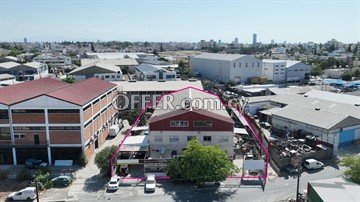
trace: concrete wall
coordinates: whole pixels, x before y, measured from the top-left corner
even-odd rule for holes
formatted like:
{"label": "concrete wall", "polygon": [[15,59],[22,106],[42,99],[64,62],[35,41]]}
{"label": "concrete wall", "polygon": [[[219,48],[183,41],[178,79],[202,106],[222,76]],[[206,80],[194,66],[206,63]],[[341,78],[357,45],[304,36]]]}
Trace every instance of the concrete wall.
{"label": "concrete wall", "polygon": [[[260,77],[262,76],[262,72],[263,66],[262,61],[255,58],[251,56],[245,56],[240,58],[233,61],[232,62],[230,70],[230,80],[236,82],[244,83],[248,83],[250,78],[256,77]],[[240,76],[240,80],[239,82],[239,78]]]}
{"label": "concrete wall", "polygon": [[286,72],[287,77],[287,81],[293,81],[293,80],[297,81],[301,81],[305,79],[305,74],[310,72],[311,67],[301,62],[287,68],[287,74]]}
{"label": "concrete wall", "polygon": [[214,60],[197,58],[193,58],[190,60],[190,64],[193,72],[196,71],[200,73],[202,77],[222,82],[226,82],[230,81],[230,66],[233,64],[229,61],[219,60]]}
{"label": "concrete wall", "polygon": [[[188,140],[187,139],[188,136],[195,136],[199,140],[201,144],[206,145],[220,145],[222,149],[224,149],[229,156],[233,156],[233,147],[234,133],[227,131],[215,131],[217,132],[209,131],[150,131],[149,136],[150,150],[160,150],[163,146],[167,151],[169,150],[171,151],[176,150],[177,154],[181,154],[183,149],[186,148]],[[178,142],[170,142],[169,139],[172,136],[180,137]],[[203,141],[203,136],[211,136],[211,142]],[[154,137],[162,137],[162,142],[156,142]],[[228,139],[227,143],[218,141],[223,137]]]}

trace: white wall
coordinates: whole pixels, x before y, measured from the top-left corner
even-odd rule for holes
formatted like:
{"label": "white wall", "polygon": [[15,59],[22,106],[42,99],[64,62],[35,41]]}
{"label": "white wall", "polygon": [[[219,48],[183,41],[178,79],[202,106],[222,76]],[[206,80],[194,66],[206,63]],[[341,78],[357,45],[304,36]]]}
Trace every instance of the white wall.
{"label": "white wall", "polygon": [[[240,83],[248,83],[250,78],[257,77],[261,77],[262,75],[262,68],[263,66],[262,61],[255,58],[251,56],[245,56],[240,58],[233,61],[232,61],[230,69],[230,80],[235,81],[236,77],[240,77],[241,79]],[[235,63],[235,68],[234,66]]]}
{"label": "white wall", "polygon": [[[161,149],[161,147],[165,147],[165,149],[170,151],[177,150],[177,154],[181,154],[183,148],[186,148],[187,144],[187,136],[196,136],[200,142],[204,145],[220,145],[222,149],[223,149],[227,152],[228,156],[233,156],[233,147],[234,133],[229,131],[150,131],[149,136],[150,150],[155,149]],[[169,136],[179,136],[179,142],[169,142]],[[228,142],[219,142],[220,136],[228,137]],[[163,137],[163,142],[155,142],[155,136],[159,136]],[[211,142],[204,142],[203,139],[204,136],[211,136]]]}
{"label": "white wall", "polygon": [[305,79],[305,75],[306,73],[310,73],[310,66],[307,65],[301,62],[287,68],[287,81],[299,80],[301,81]]}
{"label": "white wall", "polygon": [[200,73],[202,77],[222,82],[226,82],[230,81],[230,67],[231,63],[230,61],[218,60],[214,60],[197,58],[193,58],[190,60],[190,64],[193,72],[196,71]]}

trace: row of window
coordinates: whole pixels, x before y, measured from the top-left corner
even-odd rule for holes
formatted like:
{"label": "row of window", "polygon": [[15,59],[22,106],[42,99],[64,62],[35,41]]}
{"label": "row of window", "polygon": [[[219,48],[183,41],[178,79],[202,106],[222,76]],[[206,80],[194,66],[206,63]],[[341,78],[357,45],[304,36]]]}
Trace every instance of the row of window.
{"label": "row of window", "polygon": [[[245,65],[246,69],[248,67],[248,63],[246,61]],[[255,61],[254,63],[253,61],[251,66],[254,67],[255,67]],[[233,68],[235,68],[236,67],[236,63],[233,63]],[[238,63],[238,67],[241,68],[242,64],[241,66],[241,63]],[[257,67],[260,67],[260,62],[258,62],[257,65]]]}
{"label": "row of window", "polygon": [[[169,136],[169,142],[174,143],[179,142],[180,140],[179,136]],[[220,143],[229,142],[229,137],[227,136],[219,136],[219,140],[218,142]],[[211,142],[212,140],[212,136],[203,136],[203,141],[206,142]],[[158,142],[163,142],[163,136],[155,136],[154,139],[155,137],[154,141],[160,143]],[[196,136],[187,136],[187,141],[189,141],[194,138],[196,138]]]}
{"label": "row of window", "polygon": [[[30,127],[24,126],[18,127],[16,126],[12,128],[16,131],[26,131],[30,130],[37,131],[42,131],[46,130],[46,127]],[[48,130],[80,130],[80,126],[52,126],[48,128],[50,129]]]}
{"label": "row of window", "polygon": [[[195,120],[197,121],[193,121],[193,126],[196,127],[212,127],[212,121],[208,120]],[[174,121],[170,121],[170,126],[173,127],[189,127],[189,121],[179,120],[172,120]]]}
{"label": "row of window", "polygon": [[100,75],[102,76],[98,75],[95,75],[95,77],[103,80],[106,79],[111,79],[109,78],[113,79],[118,78],[116,79],[121,79],[120,71],[119,73],[118,71],[118,75]]}

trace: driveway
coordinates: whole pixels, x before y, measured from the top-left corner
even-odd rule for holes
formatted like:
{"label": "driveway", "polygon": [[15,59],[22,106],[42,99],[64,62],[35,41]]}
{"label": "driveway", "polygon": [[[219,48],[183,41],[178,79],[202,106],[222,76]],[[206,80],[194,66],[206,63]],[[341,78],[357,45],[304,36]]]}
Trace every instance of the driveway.
{"label": "driveway", "polygon": [[76,180],[67,188],[62,188],[58,189],[54,188],[48,190],[42,193],[41,196],[42,200],[46,201],[57,200],[78,200],[81,196],[86,195],[92,195],[100,191],[105,190],[107,183],[109,179],[103,178],[94,162],[95,155],[99,152],[104,148],[108,146],[118,145],[119,142],[125,137],[124,132],[130,127],[128,121],[124,120],[123,122],[124,126],[116,137],[111,139],[106,140],[104,144],[99,148],[95,150],[95,154],[89,159],[87,165],[81,169],[76,172]]}

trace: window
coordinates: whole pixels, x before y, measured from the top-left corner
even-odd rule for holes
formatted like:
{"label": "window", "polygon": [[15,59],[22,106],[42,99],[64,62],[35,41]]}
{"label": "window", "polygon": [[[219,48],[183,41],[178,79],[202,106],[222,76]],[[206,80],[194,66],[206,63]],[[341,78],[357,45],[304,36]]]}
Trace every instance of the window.
{"label": "window", "polygon": [[8,110],[0,110],[0,119],[9,119],[8,112]]}
{"label": "window", "polygon": [[257,65],[257,67],[260,67],[260,62],[258,62]]}
{"label": "window", "polygon": [[195,126],[193,127],[212,127],[212,121],[206,120],[204,121],[194,121],[193,125]]}
{"label": "window", "polygon": [[146,77],[148,80],[155,79],[156,79],[156,75],[147,75]]}
{"label": "window", "polygon": [[246,69],[248,67],[248,63],[246,61],[245,65]]}
{"label": "window", "polygon": [[254,67],[254,62],[252,62],[252,67]]}
{"label": "window", "polygon": [[204,136],[203,139],[203,141],[206,141],[211,142],[211,136]]}
{"label": "window", "polygon": [[187,136],[187,141],[189,141],[193,139],[194,138],[196,138],[196,136]]}
{"label": "window", "polygon": [[73,127],[69,126],[67,127],[49,127],[49,130],[80,130],[80,127],[78,126],[71,126]]}
{"label": "window", "polygon": [[84,111],[88,110],[91,106],[91,104],[87,105],[87,106],[83,108],[83,112]]}
{"label": "window", "polygon": [[16,139],[24,139],[25,137],[25,135],[23,134],[15,134],[14,137]]}
{"label": "window", "polygon": [[227,136],[220,136],[219,139],[219,143],[225,142],[229,142],[229,137]]}
{"label": "window", "polygon": [[105,78],[108,78],[106,79],[110,78],[109,75],[105,75]]}
{"label": "window", "polygon": [[92,122],[92,120],[91,120],[85,124],[84,127],[85,128],[87,128]]}
{"label": "window", "polygon": [[40,110],[34,109],[36,110],[31,110],[19,109],[15,109],[11,111],[14,113],[44,113],[44,110],[38,109]]}
{"label": "window", "polygon": [[115,75],[111,75],[111,78],[114,79],[115,79]]}
{"label": "window", "polygon": [[169,79],[173,79],[177,76],[175,75],[166,75],[166,78]]}
{"label": "window", "polygon": [[170,121],[170,126],[173,127],[188,127],[189,126],[189,122],[187,121],[182,121],[178,120],[180,121]]}
{"label": "window", "polygon": [[163,142],[163,137],[161,136],[155,136],[155,142]]}
{"label": "window", "polygon": [[169,138],[169,142],[179,142],[179,137],[177,136],[170,136]]}
{"label": "window", "polygon": [[100,101],[98,99],[94,101],[93,104],[94,105],[98,103]]}
{"label": "window", "polygon": [[18,126],[20,127],[13,127],[14,130],[36,130],[37,131],[42,130],[46,130],[46,128],[44,127],[24,127]]}
{"label": "window", "polygon": [[297,72],[299,70],[295,69],[294,72]]}
{"label": "window", "polygon": [[237,67],[236,66],[236,63],[233,63],[233,68]]}
{"label": "window", "polygon": [[10,132],[10,128],[8,127],[0,127],[0,140],[11,140]]}
{"label": "window", "polygon": [[239,63],[239,68],[241,68],[241,63]]}
{"label": "window", "polygon": [[52,109],[47,111],[49,112],[47,113],[79,113],[79,110],[77,109]]}
{"label": "window", "polygon": [[304,71],[304,69],[300,69],[300,71]]}
{"label": "window", "polygon": [[117,75],[117,78],[121,78],[121,75]]}

